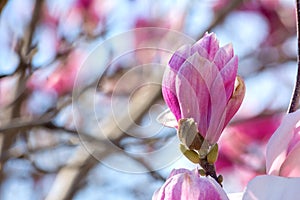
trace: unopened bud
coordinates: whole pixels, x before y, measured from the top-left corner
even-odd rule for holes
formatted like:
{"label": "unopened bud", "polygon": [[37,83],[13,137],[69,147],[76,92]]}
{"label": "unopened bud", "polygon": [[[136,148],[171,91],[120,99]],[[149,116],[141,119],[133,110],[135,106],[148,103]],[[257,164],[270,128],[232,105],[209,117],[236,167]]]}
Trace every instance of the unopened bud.
{"label": "unopened bud", "polygon": [[189,148],[189,149],[194,150],[198,150],[201,148],[204,138],[199,134],[197,125],[193,118],[183,118],[185,119],[180,119],[178,122],[178,136],[181,142]]}
{"label": "unopened bud", "polygon": [[223,181],[223,176],[221,175],[220,174],[217,178],[218,183],[220,183],[220,185]]}
{"label": "unopened bud", "polygon": [[206,176],[206,173],[204,169],[199,169],[198,172],[201,176]]}
{"label": "unopened bud", "polygon": [[184,144],[180,144],[180,149],[182,153],[183,153],[186,158],[187,158],[192,162],[196,164],[198,164],[200,161],[199,155],[193,150],[190,150],[186,148]]}
{"label": "unopened bud", "polygon": [[213,145],[210,150],[208,154],[207,155],[207,159],[208,163],[213,164],[215,163],[218,157],[218,145],[217,143]]}

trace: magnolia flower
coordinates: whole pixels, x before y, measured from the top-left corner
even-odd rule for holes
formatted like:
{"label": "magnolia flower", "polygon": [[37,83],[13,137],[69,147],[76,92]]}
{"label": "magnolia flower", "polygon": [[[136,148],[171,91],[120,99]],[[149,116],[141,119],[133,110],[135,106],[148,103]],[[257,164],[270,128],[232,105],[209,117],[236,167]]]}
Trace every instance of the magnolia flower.
{"label": "magnolia flower", "polygon": [[279,127],[270,139],[267,146],[266,157],[266,164],[267,174],[288,177],[300,177],[300,123],[299,125],[300,117],[300,110],[289,114],[285,116],[280,126]]}
{"label": "magnolia flower", "polygon": [[272,136],[267,145],[266,162],[267,175],[259,176],[250,181],[246,189],[243,200],[250,200],[254,199],[265,200],[270,199],[274,200],[287,199],[294,199],[300,196],[300,192],[299,188],[300,182],[300,126],[300,110],[285,116],[280,126]]}
{"label": "magnolia flower", "polygon": [[213,179],[209,177],[201,177],[196,170],[191,171],[186,169],[176,169],[171,172],[169,177],[162,187],[153,194],[152,200],[211,200],[227,200],[228,198],[225,192],[217,182]]}
{"label": "magnolia flower", "polygon": [[244,188],[252,178],[253,179],[255,176],[264,174],[265,170],[265,152],[267,144],[270,138],[279,126],[282,119],[282,114],[277,114],[275,115],[254,117],[247,120],[241,120],[240,122],[227,126],[223,132],[222,136],[218,142],[220,148],[217,162],[215,163],[217,171],[226,177],[226,173],[232,174],[232,171],[239,175],[235,180],[235,182],[238,182],[240,186]]}
{"label": "magnolia flower", "polygon": [[[245,91],[244,83],[241,78],[237,77],[238,59],[234,54],[231,43],[223,47],[219,47],[219,43],[214,33],[206,35],[192,46],[188,45],[184,46],[175,52],[169,62],[169,66],[166,70],[163,78],[162,87],[162,91],[164,99],[177,121],[184,118],[193,118],[197,124],[199,133],[212,145],[217,142],[224,128],[228,123],[239,108],[243,99]],[[163,116],[160,120],[170,124],[170,117]]]}

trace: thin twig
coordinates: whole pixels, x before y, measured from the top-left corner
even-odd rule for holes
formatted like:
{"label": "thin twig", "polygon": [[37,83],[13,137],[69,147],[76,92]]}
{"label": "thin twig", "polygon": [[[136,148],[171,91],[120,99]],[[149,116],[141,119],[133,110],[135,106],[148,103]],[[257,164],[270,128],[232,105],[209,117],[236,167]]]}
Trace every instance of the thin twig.
{"label": "thin twig", "polygon": [[288,113],[292,113],[292,112],[296,111],[299,104],[300,96],[300,31],[300,23],[299,19],[300,15],[300,0],[296,0],[296,7],[297,25],[297,30],[298,48],[298,53],[297,58],[298,66],[296,78],[296,81],[293,93],[288,111]]}
{"label": "thin twig", "polygon": [[27,57],[30,53],[33,37],[34,33],[36,29],[37,24],[40,18],[40,15],[43,3],[43,0],[36,0],[35,2],[35,6],[33,12],[32,18],[27,30],[25,34],[23,42],[24,42],[22,49],[22,57],[23,61],[26,60],[25,64],[26,63],[28,63]]}
{"label": "thin twig", "polygon": [[1,0],[0,3],[0,15],[2,13],[3,9],[7,3],[9,1],[7,0]]}
{"label": "thin twig", "polygon": [[[144,87],[139,90],[139,94],[133,96],[128,106],[130,109],[130,113],[120,111],[118,121],[117,123],[113,115],[106,117],[109,119],[103,125],[102,134],[110,140],[103,141],[100,145],[97,141],[97,147],[101,147],[99,150],[95,151],[93,155],[89,154],[84,148],[79,148],[71,157],[66,166],[61,169],[58,173],[55,180],[49,193],[45,199],[47,200],[66,199],[71,199],[78,190],[78,182],[82,181],[92,167],[84,168],[79,167],[76,169],[69,169],[67,166],[76,160],[84,166],[86,162],[91,160],[95,160],[94,156],[101,160],[106,157],[113,153],[123,153],[121,152],[116,152],[116,148],[111,148],[111,142],[114,143],[119,142],[119,138],[123,137],[124,133],[123,131],[127,130],[131,127],[133,122],[137,121],[149,108],[161,93],[161,89],[155,86],[153,87]],[[161,82],[161,77],[157,77],[157,74],[153,74],[149,79],[155,82]],[[94,165],[99,162],[93,162]],[[102,137],[99,135],[99,139]]]}
{"label": "thin twig", "polygon": [[[15,98],[23,92],[24,90],[26,78],[26,71],[31,65],[31,59],[28,60],[28,56],[30,53],[30,49],[31,45],[37,22],[38,22],[42,4],[44,2],[41,0],[36,0],[32,18],[29,26],[27,29],[23,39],[23,44],[20,57],[20,62],[17,70],[18,72],[18,79],[17,84],[15,88],[14,93]],[[0,183],[3,183],[4,177],[3,170],[1,170],[7,160],[4,156],[6,152],[11,146],[14,142],[19,132],[17,131],[7,131],[8,134],[0,135]],[[24,99],[19,100],[7,113],[7,119],[11,119],[19,117],[20,112],[22,103]]]}
{"label": "thin twig", "polygon": [[142,158],[141,157],[137,157],[133,156],[125,151],[123,151],[124,154],[130,158],[136,161],[148,170],[148,172],[154,179],[163,181],[164,183],[166,180],[163,176],[153,169],[153,167]]}
{"label": "thin twig", "polygon": [[17,118],[12,119],[7,123],[1,126],[0,127],[0,135],[3,134],[9,134],[11,130],[12,131],[15,131],[19,129],[26,129],[34,127],[41,126],[49,124],[52,120],[61,110],[62,109],[67,106],[70,105],[71,101],[71,99],[67,99],[66,101],[52,110],[44,114],[44,115],[37,119],[32,119],[27,117]]}

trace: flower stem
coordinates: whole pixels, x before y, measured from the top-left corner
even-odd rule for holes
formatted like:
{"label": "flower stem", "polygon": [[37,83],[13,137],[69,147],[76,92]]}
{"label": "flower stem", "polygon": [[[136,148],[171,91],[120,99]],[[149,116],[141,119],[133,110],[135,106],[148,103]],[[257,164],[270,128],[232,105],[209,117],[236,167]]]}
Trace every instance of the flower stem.
{"label": "flower stem", "polygon": [[208,162],[207,159],[201,159],[199,165],[200,163],[201,168],[202,167],[206,174],[204,175],[209,176],[210,176],[218,182],[222,188],[222,183],[219,179],[216,173],[215,166],[215,165]]}
{"label": "flower stem", "polygon": [[296,82],[291,100],[289,107],[288,112],[289,113],[293,112],[297,110],[297,106],[299,105],[300,95],[300,24],[299,20],[300,14],[300,0],[296,0],[296,5],[297,27],[297,31],[298,49],[297,59],[298,65],[297,74],[296,78]]}

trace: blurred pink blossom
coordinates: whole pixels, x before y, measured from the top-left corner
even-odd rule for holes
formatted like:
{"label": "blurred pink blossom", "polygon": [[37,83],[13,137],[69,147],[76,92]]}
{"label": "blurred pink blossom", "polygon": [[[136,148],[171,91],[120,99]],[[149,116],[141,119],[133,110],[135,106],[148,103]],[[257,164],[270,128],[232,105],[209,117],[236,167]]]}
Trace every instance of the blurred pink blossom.
{"label": "blurred pink blossom", "polygon": [[260,166],[256,165],[256,169],[265,169],[264,154],[265,148],[268,141],[279,125],[282,117],[280,113],[275,115],[267,116],[260,116],[253,118],[241,121],[228,126],[224,131],[220,140],[220,150],[217,162],[216,163],[216,167],[218,171],[231,170],[232,167],[237,166],[241,166],[248,165],[246,157],[248,159],[250,154],[263,162],[260,162]]}
{"label": "blurred pink blossom", "polygon": [[[288,6],[281,1],[277,0],[253,0],[249,1],[245,1],[236,9],[244,12],[254,12],[262,16],[265,20],[268,26],[268,34],[263,43],[261,44],[264,46],[275,46],[282,43],[284,41],[290,36],[294,35],[296,28],[295,29],[296,22],[295,20],[296,18],[293,6]],[[231,2],[230,0],[220,0],[215,2],[214,7],[215,12],[219,12]]]}
{"label": "blurred pink blossom", "polygon": [[241,78],[237,77],[238,59],[234,54],[231,43],[223,47],[219,47],[219,42],[213,33],[210,34],[206,33],[203,38],[191,46],[189,45],[184,46],[175,52],[169,62],[169,66],[165,72],[162,83],[162,92],[166,103],[177,120],[184,118],[193,118],[197,123],[200,134],[212,145],[217,142],[223,130],[239,108],[243,99],[245,91],[244,83]]}
{"label": "blurred pink blossom", "polygon": [[101,1],[93,0],[77,0],[74,7],[75,10],[73,11],[78,12],[82,15],[83,19],[83,21],[89,23],[89,25],[93,27],[95,26],[104,19],[103,13],[99,12],[100,11],[96,9],[100,6],[101,6]]}
{"label": "blurred pink blossom", "polygon": [[102,31],[104,31],[104,26],[106,22],[107,18],[108,15],[112,8],[115,3],[115,1],[90,0],[76,0],[73,5],[70,9],[66,17],[65,22],[74,28],[78,28],[82,29],[85,33],[93,35],[94,34],[98,34]]}
{"label": "blurred pink blossom", "polygon": [[171,173],[169,177],[161,188],[154,193],[152,200],[211,200],[219,200],[228,199],[228,198],[225,192],[217,182],[213,179],[209,177],[201,177],[196,169],[192,171],[185,169],[174,169]]}
{"label": "blurred pink blossom", "polygon": [[235,178],[235,182],[237,182],[241,188],[245,187],[251,179],[258,175],[261,175],[265,173],[265,151],[267,142],[278,127],[280,123],[282,118],[282,114],[273,114],[275,115],[260,116],[245,120],[237,121],[233,124],[229,125],[224,131],[220,139],[219,144],[220,148],[219,151],[218,159],[216,163],[216,170],[223,175],[225,179],[230,178],[226,176],[232,176],[232,172],[233,173],[240,175]]}
{"label": "blurred pink blossom", "polygon": [[[166,20],[167,19],[146,18],[138,17],[135,22],[135,26],[134,27],[138,29],[134,32],[134,43],[136,50],[135,52],[136,56],[137,61],[142,64],[152,63],[156,56],[157,57],[160,52],[160,51],[150,49],[146,50],[144,49],[145,47],[156,46],[158,42],[161,42],[164,37],[168,34],[168,30],[167,29],[171,28],[171,26],[170,21]],[[141,28],[149,28],[147,29],[139,29]]]}
{"label": "blurred pink blossom", "polygon": [[47,92],[54,92],[59,96],[60,96],[72,91],[76,76],[79,69],[85,57],[85,53],[79,50],[74,50],[76,51],[71,52],[66,61],[61,63],[60,64],[53,72],[46,77],[42,78],[38,76],[41,72],[43,75],[43,70],[39,71],[37,70],[32,76],[29,80],[27,84],[27,88],[31,90],[39,90]]}

